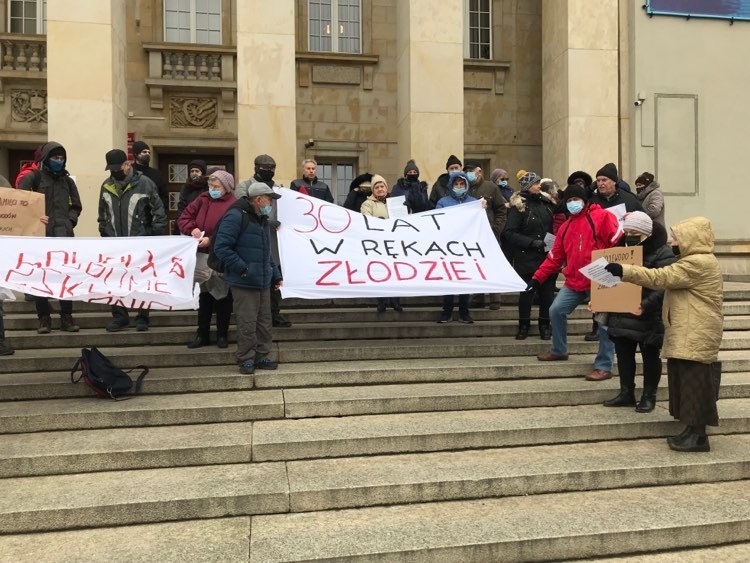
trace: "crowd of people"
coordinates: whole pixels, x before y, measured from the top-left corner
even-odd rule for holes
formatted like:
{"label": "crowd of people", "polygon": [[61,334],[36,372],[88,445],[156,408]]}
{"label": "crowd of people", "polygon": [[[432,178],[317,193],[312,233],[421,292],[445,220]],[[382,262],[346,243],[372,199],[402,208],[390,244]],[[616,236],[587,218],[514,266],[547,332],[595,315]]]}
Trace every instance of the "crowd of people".
{"label": "crowd of people", "polygon": [[[603,404],[609,407],[633,407],[641,413],[653,412],[662,371],[662,355],[667,358],[671,414],[687,425],[684,432],[669,439],[669,447],[681,451],[709,451],[705,426],[719,424],[716,403],[720,373],[718,352],[722,329],[722,276],[713,253],[713,233],[708,219],[696,218],[677,224],[668,234],[664,217],[664,199],[654,175],[646,171],[635,180],[635,194],[610,162],[601,167],[593,178],[584,171],[573,171],[562,189],[555,181],[521,169],[516,175],[518,190],[512,188],[507,170],[497,167],[487,178],[480,162],[448,156],[445,170],[430,187],[415,161],[409,160],[391,190],[382,175],[365,173],[354,179],[343,207],[373,217],[388,219],[387,197],[403,196],[409,214],[481,200],[499,248],[528,287],[518,298],[517,341],[530,337],[533,305],[538,304],[537,326],[540,339],[551,342],[551,349],[538,355],[538,361],[556,362],[569,360],[567,319],[576,308],[590,301],[591,281],[579,271],[590,263],[592,251],[620,246],[642,246],[643,266],[608,264],[608,272],[643,288],[639,307],[628,313],[595,312],[592,332],[585,338],[599,342],[592,370],[584,377],[592,382],[610,379],[616,360],[621,384],[617,395]],[[276,161],[267,154],[254,159],[254,176],[238,184],[226,170],[208,169],[204,160],[191,160],[187,180],[180,193],[175,233],[199,239],[194,281],[200,284],[197,331],[187,346],[192,349],[211,345],[211,320],[216,315],[216,346],[227,349],[230,320],[233,311],[237,328],[236,358],[241,374],[252,374],[257,369],[277,369],[278,363],[271,358],[272,328],[292,326],[281,313],[281,274],[277,234],[280,226],[274,201],[284,196],[275,190]],[[101,185],[98,209],[99,232],[102,238],[167,235],[167,186],[156,169],[150,167],[151,148],[141,140],[133,145],[134,163],[118,148],[105,153],[107,176]],[[15,187],[45,194],[46,210],[42,218],[48,237],[71,237],[82,210],[78,190],[67,169],[67,152],[59,143],[49,142],[39,148],[34,165],[20,174]],[[301,177],[291,183],[290,189],[331,203],[335,200],[329,187],[317,177],[317,162],[307,158],[301,164]],[[52,331],[51,308],[46,298],[34,297],[41,335]],[[78,332],[70,301],[60,301],[60,331]],[[130,311],[113,305],[109,333],[130,327]],[[475,322],[470,313],[471,295],[458,295],[458,321],[469,324]],[[437,323],[452,322],[455,295],[445,295]],[[404,310],[398,296],[377,299],[377,312]],[[635,398],[636,350],[642,355],[644,384],[640,398]],[[149,310],[137,310],[134,323],[137,331],[149,331]],[[0,355],[14,352],[5,340],[0,301]],[[608,209],[622,204],[626,210],[622,223]],[[489,309],[500,308],[500,294],[489,294]],[[566,281],[558,291],[557,279],[561,271]]]}

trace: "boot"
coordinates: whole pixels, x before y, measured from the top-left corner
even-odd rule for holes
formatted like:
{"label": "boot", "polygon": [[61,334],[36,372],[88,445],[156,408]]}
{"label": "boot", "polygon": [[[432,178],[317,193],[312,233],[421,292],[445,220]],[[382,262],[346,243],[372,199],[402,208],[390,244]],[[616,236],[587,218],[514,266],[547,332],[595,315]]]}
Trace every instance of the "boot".
{"label": "boot", "polygon": [[710,446],[708,437],[705,433],[705,425],[700,426],[688,426],[683,434],[673,437],[667,438],[668,445],[672,450],[684,452],[706,452],[710,451]]}
{"label": "boot", "polygon": [[71,314],[61,314],[60,323],[60,330],[66,332],[77,332],[80,330],[79,326],[75,323],[73,318]]}
{"label": "boot", "polygon": [[216,320],[217,348],[228,348],[228,335],[232,310],[233,308],[233,299],[229,296],[215,302],[216,316]]}
{"label": "boot", "polygon": [[540,337],[541,340],[551,340],[551,328],[549,319],[544,319],[540,318],[538,322]]}
{"label": "boot", "polygon": [[208,333],[203,331],[199,329],[196,333],[194,340],[187,344],[187,348],[194,349],[209,345],[209,337]]}
{"label": "boot", "polygon": [[585,336],[584,339],[586,341],[598,341],[599,337],[598,333],[599,323],[595,321],[593,321],[592,325],[592,329],[590,333]]}
{"label": "boot", "polygon": [[636,401],[634,393],[634,386],[626,385],[621,385],[619,394],[610,400],[604,401],[603,405],[609,407],[636,406]]}
{"label": "boot", "polygon": [[530,320],[526,319],[522,320],[519,320],[518,330],[515,339],[518,340],[525,340],[528,336],[529,331],[530,327]]}
{"label": "boot", "polygon": [[11,355],[15,353],[15,351],[4,339],[0,339],[0,356]]}
{"label": "boot", "polygon": [[47,334],[51,332],[51,318],[49,314],[39,316],[39,326],[37,330],[38,334]]}
{"label": "boot", "polygon": [[638,404],[635,409],[636,412],[644,413],[648,413],[653,411],[655,407],[657,387],[646,387],[643,391],[641,398]]}

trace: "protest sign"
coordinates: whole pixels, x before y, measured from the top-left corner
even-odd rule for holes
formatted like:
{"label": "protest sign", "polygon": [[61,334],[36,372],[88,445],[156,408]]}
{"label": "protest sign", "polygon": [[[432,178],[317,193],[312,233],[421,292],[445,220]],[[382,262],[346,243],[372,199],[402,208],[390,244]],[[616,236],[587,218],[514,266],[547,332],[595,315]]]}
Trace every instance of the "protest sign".
{"label": "protest sign", "polygon": [[[595,312],[636,312],[641,302],[641,287],[630,283],[619,283],[611,287],[607,287],[592,280],[591,285],[591,309]],[[611,263],[642,265],[643,257],[643,248],[639,246],[632,246],[628,247],[615,247],[607,249],[596,250],[592,252],[592,262],[602,258]]]}
{"label": "protest sign", "polygon": [[95,302],[132,308],[159,309],[196,309],[199,290],[193,279],[196,259],[197,239],[189,237],[62,238],[12,237],[0,236],[0,244],[7,250],[0,254],[0,287],[32,295],[58,299]]}
{"label": "protest sign", "polygon": [[0,235],[13,236],[45,236],[45,226],[39,219],[46,214],[45,207],[45,196],[31,191],[9,188],[0,188]]}
{"label": "protest sign", "polygon": [[282,297],[321,298],[344,297],[384,297],[511,292],[523,291],[526,285],[505,259],[493,234],[481,201],[409,215],[405,218],[383,219],[365,216],[347,209],[288,190],[277,190],[282,196],[277,202],[281,227],[278,232],[279,246],[284,283],[282,287]]}

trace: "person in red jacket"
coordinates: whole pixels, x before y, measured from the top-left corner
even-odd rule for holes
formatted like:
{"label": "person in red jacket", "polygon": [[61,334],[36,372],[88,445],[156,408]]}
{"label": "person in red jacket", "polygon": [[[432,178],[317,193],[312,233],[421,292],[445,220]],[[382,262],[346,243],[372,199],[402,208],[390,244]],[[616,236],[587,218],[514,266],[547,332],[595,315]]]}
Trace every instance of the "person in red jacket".
{"label": "person in red jacket", "polygon": [[[586,191],[581,185],[575,184],[567,186],[563,197],[570,217],[559,229],[552,249],[545,260],[533,275],[527,291],[537,291],[548,278],[562,269],[566,280],[550,308],[550,320],[552,328],[552,350],[538,355],[539,361],[560,361],[568,359],[567,342],[567,317],[578,305],[589,301],[590,281],[579,270],[590,263],[592,250],[613,247],[622,234],[618,221],[614,215],[596,205],[588,205]],[[594,370],[585,378],[593,382],[610,378],[614,357],[614,345],[607,336],[607,326],[599,325],[599,348],[594,364]]]}

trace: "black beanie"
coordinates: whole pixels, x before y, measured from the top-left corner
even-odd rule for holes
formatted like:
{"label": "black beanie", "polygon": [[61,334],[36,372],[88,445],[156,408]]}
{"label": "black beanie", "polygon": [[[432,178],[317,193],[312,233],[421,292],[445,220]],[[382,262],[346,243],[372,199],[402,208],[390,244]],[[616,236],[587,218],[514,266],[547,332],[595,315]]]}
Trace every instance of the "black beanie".
{"label": "black beanie", "polygon": [[135,141],[132,146],[132,153],[134,156],[138,156],[143,150],[150,150],[150,148],[148,144],[142,141]]}
{"label": "black beanie", "polygon": [[645,172],[639,176],[635,181],[636,186],[648,187],[654,180],[654,175],[648,172]]}
{"label": "black beanie", "polygon": [[567,184],[570,185],[576,183],[576,179],[577,180],[581,179],[586,187],[590,186],[593,182],[593,180],[589,174],[584,171],[576,171],[571,173],[567,180]]}
{"label": "black beanie", "polygon": [[454,155],[450,155],[446,163],[446,169],[447,169],[452,165],[458,164],[458,165],[462,167],[463,165],[461,161],[458,157]]}
{"label": "black beanie", "polygon": [[193,168],[199,168],[201,171],[203,175],[205,175],[207,171],[207,166],[205,160],[196,159],[191,161],[190,161],[188,169],[189,170]]}
{"label": "black beanie", "polygon": [[586,189],[578,184],[574,183],[567,186],[564,192],[563,197],[565,202],[574,197],[581,198],[584,202],[587,200]]}
{"label": "black beanie", "polygon": [[406,165],[404,169],[404,176],[405,176],[410,172],[416,172],[418,177],[419,175],[419,170],[414,160],[409,160]]}
{"label": "black beanie", "polygon": [[604,176],[610,179],[615,182],[618,182],[619,178],[617,169],[614,163],[607,163],[596,173],[596,177]]}

